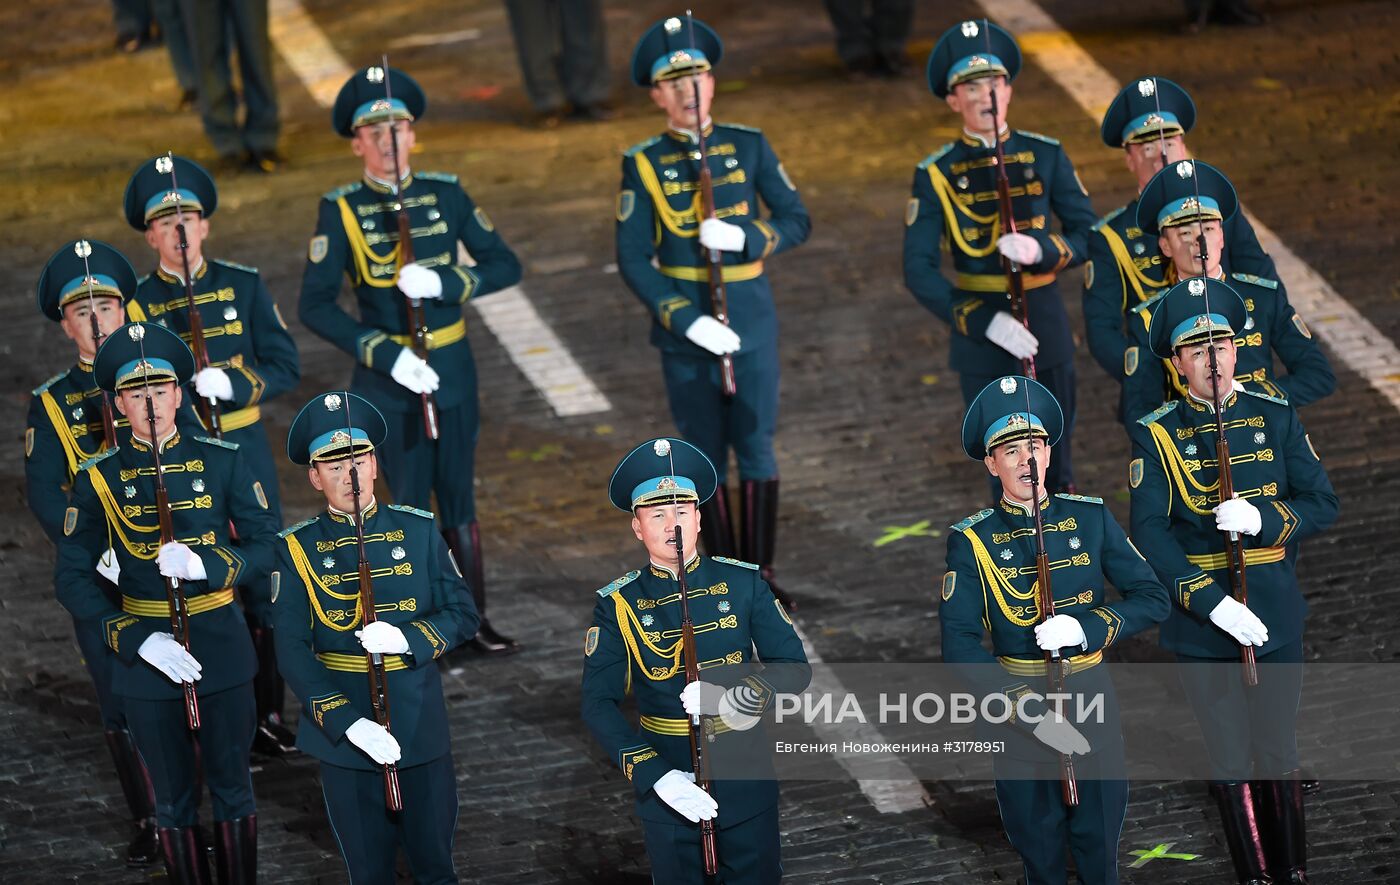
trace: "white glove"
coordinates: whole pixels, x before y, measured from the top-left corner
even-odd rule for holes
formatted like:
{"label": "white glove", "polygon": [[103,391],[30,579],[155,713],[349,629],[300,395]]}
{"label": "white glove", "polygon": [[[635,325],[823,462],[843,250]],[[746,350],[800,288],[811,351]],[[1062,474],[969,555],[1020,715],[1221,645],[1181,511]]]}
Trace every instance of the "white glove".
{"label": "white glove", "polygon": [[1030,330],[1006,311],[999,311],[991,320],[986,331],[986,338],[1018,359],[1027,359],[1035,356],[1038,351],[1038,340]]}
{"label": "white glove", "polygon": [[411,263],[401,268],[396,283],[407,298],[418,300],[429,299],[441,299],[443,290],[442,279],[436,272],[417,263]]}
{"label": "white glove", "polygon": [[1232,392],[1238,393],[1247,391],[1238,379],[1231,379],[1231,388]]}
{"label": "white glove", "polygon": [[706,791],[695,785],[693,773],[672,769],[655,782],[652,789],[663,802],[693,823],[697,823],[701,820],[709,820],[717,817],[717,803]]}
{"label": "white glove", "polygon": [[175,683],[194,683],[201,678],[202,666],[170,633],[156,632],[147,637],[138,650],[138,655]]}
{"label": "white glove", "polygon": [[685,336],[692,342],[717,356],[733,353],[739,350],[741,343],[739,336],[725,324],[707,315],[701,315],[685,330]]}
{"label": "white glove", "polygon": [[171,542],[161,546],[157,555],[157,562],[160,573],[164,576],[187,581],[198,581],[208,579],[205,565],[197,554],[185,544],[178,542]]}
{"label": "white glove", "polygon": [[1213,511],[1216,518],[1216,527],[1219,531],[1239,533],[1254,536],[1260,532],[1262,527],[1262,517],[1257,507],[1248,501],[1237,497],[1237,496],[1216,506]]}
{"label": "white glove", "polygon": [[1042,650],[1049,651],[1072,647],[1078,649],[1083,647],[1087,641],[1083,628],[1077,619],[1068,615],[1058,614],[1033,628],[1037,643]]}
{"label": "white glove", "polygon": [[344,734],[349,741],[363,751],[376,763],[382,765],[396,763],[401,757],[401,750],[397,741],[389,731],[377,723],[362,717],[351,724]]}
{"label": "white glove", "polygon": [[686,685],[679,697],[686,712],[689,716],[705,715],[714,716],[720,713],[720,703],[726,691],[723,687],[698,680]]}
{"label": "white glove", "polygon": [[405,635],[399,627],[384,621],[375,621],[354,632],[366,652],[384,654],[402,654],[409,651],[409,644]]}
{"label": "white glove", "polygon": [[439,376],[431,367],[408,348],[404,348],[397,357],[390,373],[394,381],[416,394],[431,393],[437,390],[440,384]]}
{"label": "white glove", "polygon": [[1008,233],[999,238],[996,245],[1001,254],[1017,265],[1023,267],[1037,264],[1042,258],[1043,252],[1040,243],[1034,238],[1028,235],[1020,233]]}
{"label": "white glove", "polygon": [[194,378],[196,391],[202,398],[212,400],[232,400],[234,396],[232,384],[227,373],[222,368],[208,367],[199,371]]}
{"label": "white glove", "polygon": [[1087,754],[1091,748],[1087,739],[1070,723],[1050,712],[1046,714],[1033,730],[1033,736],[1062,755]]}
{"label": "white glove", "polygon": [[1226,595],[1209,614],[1210,621],[1229,634],[1242,645],[1262,646],[1268,639],[1267,627],[1247,606]]}
{"label": "white glove", "polygon": [[731,252],[739,252],[743,250],[746,242],[746,235],[743,227],[715,218],[707,218],[700,223],[699,237],[701,244],[708,249]]}
{"label": "white glove", "polygon": [[114,584],[119,583],[120,565],[112,548],[108,548],[99,559],[96,569],[101,576]]}

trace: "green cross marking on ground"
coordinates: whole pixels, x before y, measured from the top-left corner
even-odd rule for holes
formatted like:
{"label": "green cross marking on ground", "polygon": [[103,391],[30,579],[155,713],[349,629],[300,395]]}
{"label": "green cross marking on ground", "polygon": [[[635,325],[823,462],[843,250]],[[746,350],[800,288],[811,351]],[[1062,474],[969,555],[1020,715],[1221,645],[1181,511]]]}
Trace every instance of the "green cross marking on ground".
{"label": "green cross marking on ground", "polygon": [[1170,842],[1158,844],[1150,850],[1138,849],[1129,852],[1138,859],[1129,864],[1129,868],[1138,868],[1143,866],[1154,859],[1162,858],[1189,861],[1198,859],[1201,855],[1185,853],[1171,853],[1170,850],[1175,843]]}
{"label": "green cross marking on ground", "polygon": [[552,443],[547,443],[532,451],[523,449],[513,449],[507,453],[510,460],[517,461],[528,460],[534,462],[540,462],[564,453],[563,445]]}
{"label": "green cross marking on ground", "polygon": [[884,526],[884,534],[873,542],[873,546],[880,547],[908,537],[925,537],[936,538],[941,536],[941,531],[936,529],[930,529],[931,520],[922,520],[908,526]]}

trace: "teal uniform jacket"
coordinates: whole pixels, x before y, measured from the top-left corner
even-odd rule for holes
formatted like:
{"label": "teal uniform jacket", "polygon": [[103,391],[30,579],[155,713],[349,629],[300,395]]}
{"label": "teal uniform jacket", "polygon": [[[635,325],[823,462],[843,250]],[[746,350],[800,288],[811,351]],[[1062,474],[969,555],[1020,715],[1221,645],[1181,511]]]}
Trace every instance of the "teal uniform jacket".
{"label": "teal uniform jacket", "polygon": [[[939,614],[944,662],[957,665],[967,682],[981,695],[1004,693],[1014,698],[1028,691],[1044,692],[1045,655],[1035,642],[1034,627],[1042,620],[1037,601],[1036,539],[1031,512],[1002,498],[994,509],[983,510],[953,526],[947,541],[947,571],[943,579]],[[1056,614],[1074,617],[1085,631],[1086,647],[1062,650],[1074,670],[1067,685],[1097,684],[1101,673],[1083,674],[1102,663],[1104,649],[1167,618],[1171,606],[1165,589],[1100,498],[1057,493],[1042,500],[1041,511]],[[1020,731],[1010,733],[1021,756],[1035,756],[1045,751]],[[1119,741],[1117,721],[1112,721],[1105,735],[1086,735],[1096,751]],[[1115,585],[1122,599],[1109,600],[1107,583]],[[987,633],[992,641],[990,652],[982,644]],[[1038,703],[1027,709],[1044,710]]]}
{"label": "teal uniform jacket", "polygon": [[[1216,530],[1213,509],[1219,502],[1215,422],[1211,407],[1191,397],[1165,404],[1130,427],[1134,452],[1130,467],[1132,533],[1176,603],[1161,631],[1161,644],[1169,650],[1196,657],[1227,659],[1240,654],[1235,640],[1209,622],[1209,614],[1230,590],[1222,534]],[[1229,446],[1234,493],[1257,506],[1263,525],[1257,537],[1241,536],[1246,552],[1249,608],[1267,625],[1268,641],[1257,653],[1264,655],[1301,637],[1307,608],[1287,549],[1331,525],[1338,513],[1339,501],[1294,409],[1286,401],[1252,393],[1232,393],[1225,399],[1223,413]]]}
{"label": "teal uniform jacket", "polygon": [[[686,715],[678,697],[686,684],[679,642],[681,619],[678,584],[673,572],[651,565],[644,571],[634,571],[602,588],[585,641],[581,716],[594,737],[631,782],[636,793],[638,814],[643,820],[674,824],[686,823],[650,789],[669,770],[692,771]],[[758,692],[767,708],[776,693],[801,693],[811,678],[800,637],[754,565],[721,558],[695,556],[687,568],[689,603],[701,680],[729,687],[744,681]],[[725,779],[721,770],[713,770],[713,793],[719,808],[717,821],[720,828],[736,825],[775,805],[779,796],[775,779]],[[754,760],[768,760],[772,747],[764,741],[762,723],[747,731],[717,733],[715,753],[745,756],[745,772],[764,766]],[[618,707],[628,693],[635,694],[642,727],[634,726]]]}
{"label": "teal uniform jacket", "polygon": [[[1249,326],[1234,339],[1238,351],[1234,378],[1248,390],[1282,399],[1299,408],[1333,393],[1337,381],[1327,358],[1303,319],[1294,311],[1283,288],[1277,281],[1237,272],[1225,280],[1243,299],[1249,314]],[[1187,384],[1168,361],[1154,357],[1148,345],[1148,326],[1163,292],[1136,306],[1130,311],[1129,330],[1131,344],[1125,354],[1123,400],[1125,420],[1133,421],[1157,409],[1164,402],[1186,396]],[[1275,376],[1273,355],[1277,354],[1287,374]]]}
{"label": "teal uniform jacket", "polygon": [[[684,337],[685,330],[702,314],[712,314],[707,267],[698,238],[699,223],[705,217],[699,187],[698,149],[690,134],[671,130],[628,149],[622,161],[622,179],[616,214],[616,250],[620,275],[653,316],[650,343],[664,351],[708,358],[713,356]],[[742,252],[723,252],[730,325],[741,338],[741,354],[776,346],[778,323],[773,296],[764,272],[764,259],[804,243],[810,232],[810,218],[794,185],[762,131],[749,127],[719,122],[706,131],[707,162],[713,181],[717,218],[742,227],[746,236]],[[761,218],[760,199],[770,215]]]}
{"label": "teal uniform jacket", "polygon": [[[61,540],[64,518],[74,477],[83,463],[102,453],[105,444],[101,390],[97,388],[91,365],[79,362],[67,371],[51,378],[32,392],[25,434],[25,474],[28,505],[48,537],[56,544]],[[119,440],[128,434],[128,423],[112,405]]]}
{"label": "teal uniform jacket", "polygon": [[[916,169],[905,218],[904,265],[905,283],[920,303],[953,328],[950,367],[965,375],[997,375],[1019,371],[1019,362],[984,336],[988,325],[998,311],[1011,311],[1006,280],[996,242],[1001,233],[994,170],[994,152],[966,134],[923,160]],[[1013,129],[1002,139],[1017,230],[1035,238],[1043,250],[1040,263],[1022,269],[1030,328],[1039,341],[1037,366],[1050,369],[1072,361],[1074,346],[1067,315],[1054,284],[1056,273],[1086,260],[1089,233],[1097,217],[1069,159],[1055,138]],[[941,271],[943,242],[948,242],[957,281],[951,283]],[[1052,216],[1060,220],[1061,232],[1051,232]]]}
{"label": "teal uniform jacket", "polygon": [[[76,619],[100,623],[106,644],[126,666],[115,668],[114,689],[122,696],[166,701],[181,697],[181,688],[138,657],[139,647],[150,634],[171,631],[165,583],[155,561],[160,544],[150,446],[128,436],[124,444],[84,463],[75,481],[72,501],[65,514],[55,573],[56,596]],[[257,666],[243,615],[234,601],[235,587],[265,577],[270,568],[277,527],[260,484],[253,476],[234,444],[198,437],[185,437],[178,430],[160,451],[175,540],[188,545],[204,562],[208,580],[182,582],[190,612],[190,649],[204,668],[196,690],[209,694],[251,681]],[[115,550],[120,570],[121,609],[116,609],[97,584],[96,561],[109,545]],[[230,523],[237,532],[237,542],[230,538]]]}
{"label": "teal uniform jacket", "polygon": [[[397,384],[389,374],[400,352],[411,345],[406,299],[396,287],[399,232],[392,194],[387,186],[366,179],[329,192],[323,197],[302,280],[298,316],[307,327],[356,359],[352,389],[385,411],[410,412],[420,409],[420,397]],[[453,175],[415,171],[403,186],[403,203],[409,215],[415,261],[434,270],[443,280],[442,298],[422,300],[423,319],[430,332],[428,362],[443,381],[434,398],[444,411],[476,397],[475,370],[461,306],[470,298],[483,296],[519,282],[521,265],[484,210],[478,207]],[[343,277],[350,278],[358,306],[358,319],[337,304]],[[476,263],[472,268],[458,264],[458,243],[464,245]]]}
{"label": "teal uniform jacket", "polygon": [[[375,721],[369,693],[366,654],[353,633],[363,627],[358,589],[358,552],[354,526],[347,515],[327,511],[283,531],[277,553],[273,614],[279,670],[302,701],[304,711],[296,746],[319,760],[346,768],[372,770],[380,767],[344,737],[346,729],[361,717]],[[391,716],[390,729],[402,749],[401,768],[435,761],[449,751],[450,740],[437,660],[475,634],[479,619],[466,585],[455,565],[430,513],[403,506],[371,504],[365,515],[365,552],[371,571],[377,618],[401,628],[409,644],[408,654],[384,656]]]}
{"label": "teal uniform jacket", "polygon": [[[227,433],[258,423],[260,404],[294,388],[301,377],[297,348],[258,270],[228,261],[205,260],[194,274],[194,291],[211,367],[225,369],[233,388],[233,401],[220,401],[222,429]],[[192,347],[188,309],[183,281],[159,269],[141,280],[134,300],[127,306],[131,321],[153,321],[170,328]]]}
{"label": "teal uniform jacket", "polygon": [[[1129,364],[1128,348],[1136,342],[1131,340],[1132,310],[1170,286],[1156,236],[1145,233],[1136,226],[1137,199],[1099,219],[1090,236],[1082,302],[1089,350],[1107,374],[1122,384]],[[1227,273],[1233,271],[1270,280],[1279,279],[1272,259],[1264,252],[1247,217],[1239,211],[1224,223],[1225,249],[1222,264]],[[1143,413],[1124,412],[1127,421]],[[1151,356],[1144,352],[1133,359]]]}

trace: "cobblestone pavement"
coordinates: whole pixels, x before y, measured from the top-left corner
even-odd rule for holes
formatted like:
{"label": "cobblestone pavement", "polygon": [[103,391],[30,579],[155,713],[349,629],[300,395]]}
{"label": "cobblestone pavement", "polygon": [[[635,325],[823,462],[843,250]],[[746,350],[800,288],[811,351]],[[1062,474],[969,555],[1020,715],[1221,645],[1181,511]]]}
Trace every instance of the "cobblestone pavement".
{"label": "cobblestone pavement", "polygon": [[[389,51],[425,84],[432,101],[414,167],[459,172],[524,260],[530,299],[614,406],[608,413],[559,420],[480,322],[471,325],[482,383],[479,495],[495,621],[528,645],[510,661],[461,660],[448,683],[461,802],[456,854],[470,882],[647,882],[645,860],[626,782],[592,746],[576,716],[579,649],[594,589],[636,564],[638,550],[603,492],[614,458],[635,440],[671,429],[644,313],[609,267],[619,151],[660,129],[644,94],[626,89],[622,72],[635,34],[673,7],[651,0],[609,4],[608,23],[622,113],[609,124],[530,127],[502,5],[484,0],[395,5],[311,0],[304,7],[352,67]],[[901,219],[913,164],[956,133],[917,72],[898,82],[850,81],[840,75],[825,18],[816,2],[713,0],[695,11],[717,26],[728,44],[716,117],[763,126],[800,187],[815,222],[810,243],[769,263],[784,325],[780,571],[802,602],[799,622],[825,661],[936,661],[935,580],[942,572],[943,540],[919,536],[875,548],[886,525],[946,525],[981,507],[986,488],[956,445],[961,402],[946,363],[947,331],[903,290],[900,265]],[[121,805],[67,618],[52,599],[50,548],[23,505],[21,436],[28,391],[70,359],[57,332],[33,310],[32,287],[45,256],[74,235],[111,240],[145,265],[148,253],[117,212],[128,172],[167,147],[209,161],[196,119],[173,112],[177,91],[162,53],[113,54],[107,4],[11,4],[0,12],[0,148],[6,158],[10,333],[0,341],[0,496],[12,530],[0,540],[0,624],[0,881],[138,883],[162,874],[122,869]],[[1383,2],[1276,0],[1268,28],[1177,36],[1178,3],[1147,0],[1119,13],[1093,0],[1062,0],[1044,5],[1116,78],[1157,73],[1187,85],[1201,108],[1193,148],[1229,171],[1249,207],[1392,340],[1400,340],[1400,261],[1396,261],[1397,7]],[[1390,538],[1400,497],[1400,414],[1338,362],[1339,392],[1303,416],[1344,502],[1339,525],[1307,546],[1301,570],[1313,611],[1306,643],[1309,659],[1393,664],[1400,656],[1400,614],[1391,601],[1400,552]],[[789,882],[1012,883],[1020,876],[987,784],[925,783],[934,807],[880,815],[854,782],[789,784],[781,809]],[[358,169],[311,96],[279,58],[288,167],[276,176],[224,175],[210,253],[259,266],[290,319],[318,194],[355,177]],[[1330,782],[1309,804],[1312,869],[1316,883],[1400,882],[1400,788],[1393,782]],[[344,882],[309,759],[256,770],[263,882]],[[1199,860],[1160,859],[1124,873],[1126,883],[1228,882],[1228,859],[1202,789],[1193,783],[1136,783],[1123,835],[1123,852],[1169,843]],[[1097,126],[1034,64],[1017,81],[1012,124],[1061,137],[1102,213],[1126,201],[1131,185],[1118,157],[1097,141]],[[1111,415],[1117,392],[1081,350],[1081,428],[1075,441],[1082,490],[1104,496],[1126,520],[1125,440]],[[301,389],[264,409],[276,440],[305,395],[345,381],[347,359],[295,326],[305,368]],[[920,61],[943,26],[981,14],[969,0],[920,4],[912,52]],[[282,487],[288,523],[314,512],[311,490],[287,464]],[[1154,660],[1152,637],[1137,637],[1117,652],[1125,659]],[[1128,721],[1129,744],[1150,747],[1150,727]],[[1077,319],[1079,272],[1061,286]],[[467,31],[438,46],[405,37]]]}

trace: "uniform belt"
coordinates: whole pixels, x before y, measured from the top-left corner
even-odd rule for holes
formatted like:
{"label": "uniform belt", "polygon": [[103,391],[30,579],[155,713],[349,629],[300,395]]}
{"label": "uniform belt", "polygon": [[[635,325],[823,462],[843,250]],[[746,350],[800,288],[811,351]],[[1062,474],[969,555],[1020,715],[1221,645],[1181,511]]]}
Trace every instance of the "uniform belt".
{"label": "uniform belt", "polygon": [[[683,718],[677,719],[662,717],[642,715],[639,722],[643,728],[657,734],[667,735],[688,736],[689,732],[689,719]],[[733,730],[717,717],[712,717],[714,734],[721,734]]]}
{"label": "uniform belt", "polygon": [[[1244,557],[1246,566],[1250,566],[1274,563],[1283,560],[1286,555],[1286,548],[1281,547],[1246,549]],[[1226,552],[1212,554],[1198,555],[1190,555],[1186,557],[1188,561],[1206,571],[1221,570],[1229,568],[1229,561]]]}
{"label": "uniform belt", "polygon": [[[959,272],[956,276],[955,288],[967,291],[991,293],[1003,293],[1008,291],[1008,282],[1005,274],[975,274]],[[1021,275],[1024,290],[1030,290],[1047,286],[1055,281],[1056,275],[1052,273],[1044,274],[1026,274]]]}
{"label": "uniform belt", "polygon": [[[327,669],[345,672],[357,672],[364,673],[368,672],[368,663],[366,654],[348,654],[328,652],[317,652],[316,657]],[[387,654],[382,656],[385,671],[394,671],[408,669],[408,665],[400,654]]]}
{"label": "uniform belt", "polygon": [[[427,350],[439,349],[458,342],[465,338],[467,330],[466,321],[462,318],[449,325],[428,331],[425,336]],[[415,336],[402,334],[390,334],[388,339],[406,347],[413,347],[416,342]]]}
{"label": "uniform belt", "polygon": [[[998,660],[1004,670],[1013,675],[1022,676],[1045,676],[1047,672],[1047,663],[1043,657],[1031,659],[1008,656],[998,656]],[[1068,658],[1071,674],[1092,668],[1102,662],[1103,654],[1101,650],[1093,653]]]}
{"label": "uniform belt", "polygon": [[[761,276],[764,272],[762,260],[745,264],[727,265],[722,266],[722,280],[727,283],[751,280]],[[658,269],[663,275],[671,278],[696,282],[709,282],[709,266],[671,266],[661,265]]]}
{"label": "uniform belt", "polygon": [[[219,591],[188,597],[186,601],[187,611],[191,616],[217,609],[232,604],[234,600],[234,592],[231,588]],[[129,614],[145,617],[171,617],[171,610],[167,600],[138,599],[122,595],[122,610]]]}
{"label": "uniform belt", "polygon": [[219,423],[220,431],[231,431],[250,426],[260,421],[261,417],[260,406],[255,405],[240,409],[221,413]]}

